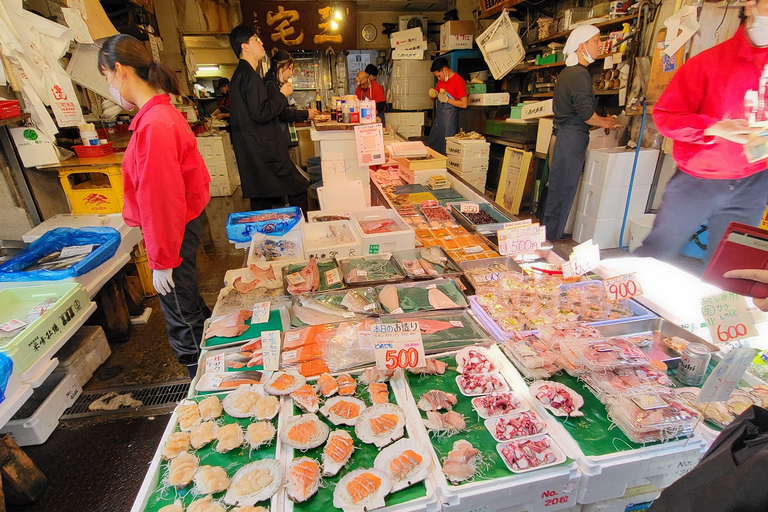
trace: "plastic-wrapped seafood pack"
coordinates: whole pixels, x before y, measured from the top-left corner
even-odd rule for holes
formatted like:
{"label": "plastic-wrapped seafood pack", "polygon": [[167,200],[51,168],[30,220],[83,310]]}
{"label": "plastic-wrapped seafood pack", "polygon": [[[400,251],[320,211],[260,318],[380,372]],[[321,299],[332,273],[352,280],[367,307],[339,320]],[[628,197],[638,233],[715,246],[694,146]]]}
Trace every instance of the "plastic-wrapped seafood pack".
{"label": "plastic-wrapped seafood pack", "polygon": [[548,378],[561,369],[555,364],[560,354],[552,349],[552,345],[544,341],[534,334],[526,335],[515,333],[513,337],[501,344],[501,349],[525,378],[531,380]]}
{"label": "plastic-wrapped seafood pack", "polygon": [[470,344],[485,343],[491,340],[468,312],[459,310],[445,311],[427,312],[405,317],[397,315],[389,315],[382,317],[382,322],[386,323],[403,322],[415,320],[419,322],[420,329],[426,354],[454,349]]}
{"label": "plastic-wrapped seafood pack", "polygon": [[376,316],[381,313],[374,288],[355,288],[355,289],[332,291],[294,296],[292,303],[292,317],[291,326],[296,327],[354,321],[361,321],[367,317]]}
{"label": "plastic-wrapped seafood pack", "polygon": [[454,280],[450,279],[437,279],[437,280],[385,285],[377,287],[376,289],[383,314],[398,314],[468,308],[469,302]]}
{"label": "plastic-wrapped seafood pack", "polygon": [[699,417],[699,413],[684,400],[678,393],[671,389],[665,388],[652,390],[640,393],[627,394],[610,401],[607,407],[609,416],[632,441],[639,443],[663,441],[690,436]]}
{"label": "plastic-wrapped seafood pack", "polygon": [[586,341],[603,339],[604,337],[598,329],[584,322],[572,322],[543,326],[538,329],[538,334],[541,339],[551,343],[559,343],[565,341]]}
{"label": "plastic-wrapped seafood pack", "polygon": [[580,378],[586,382],[598,397],[607,396],[617,396],[629,392],[635,392],[660,386],[665,387],[673,385],[671,379],[663,372],[649,365],[646,364],[630,368],[618,368],[610,370],[590,371],[580,374]]}
{"label": "plastic-wrapped seafood pack", "polygon": [[768,402],[768,386],[760,385],[753,387],[737,388],[726,402],[694,403],[701,389],[693,387],[678,388],[674,390],[691,406],[704,416],[704,419],[720,428],[725,428],[739,415],[752,405],[765,407]]}
{"label": "plastic-wrapped seafood pack", "polygon": [[362,257],[348,258],[340,258],[338,261],[345,283],[350,286],[371,285],[400,282],[405,280],[405,276],[401,271],[393,262],[391,254],[382,254],[380,255],[371,255]]}
{"label": "plastic-wrapped seafood pack", "polygon": [[645,353],[633,344],[621,338],[614,338],[610,339],[592,339],[585,341],[560,341],[560,348],[561,354],[568,362],[569,367],[576,368],[581,373],[582,369],[597,372],[604,372],[611,369],[630,368],[649,364],[649,360]]}
{"label": "plastic-wrapped seafood pack", "polygon": [[546,423],[533,411],[528,411],[502,417],[489,419],[485,420],[485,425],[494,437],[497,442],[505,442],[524,438],[546,433],[548,428]]}
{"label": "plastic-wrapped seafood pack", "polygon": [[515,271],[512,265],[516,265],[510,258],[496,258],[474,263],[463,263],[461,266],[464,270],[465,275],[470,284],[475,288],[479,286],[498,281],[503,273]]}
{"label": "plastic-wrapped seafood pack", "polygon": [[276,330],[284,332],[291,326],[287,308],[281,305],[273,305],[270,310],[267,322],[252,324],[252,309],[240,309],[219,317],[213,317],[207,322],[201,345],[202,349],[211,349],[246,344],[260,339],[262,332]]}
{"label": "plastic-wrapped seafood pack", "polygon": [[435,246],[431,246],[418,249],[401,251],[396,251],[393,255],[393,259],[396,263],[403,274],[410,279],[432,279],[439,277],[459,276],[462,272],[458,266],[447,254],[441,247]]}
{"label": "plastic-wrapped seafood pack", "polygon": [[284,266],[282,270],[285,287],[286,292],[291,295],[299,295],[303,293],[341,289],[345,288],[341,271],[335,259],[326,259],[318,260],[313,256],[309,260],[291,264]]}

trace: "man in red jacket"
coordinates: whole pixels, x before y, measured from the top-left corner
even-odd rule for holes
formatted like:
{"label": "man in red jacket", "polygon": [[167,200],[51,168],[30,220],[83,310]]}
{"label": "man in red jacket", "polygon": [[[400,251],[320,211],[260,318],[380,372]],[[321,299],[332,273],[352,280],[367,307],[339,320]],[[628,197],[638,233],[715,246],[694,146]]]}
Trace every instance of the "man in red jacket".
{"label": "man in red jacket", "polygon": [[668,184],[652,231],[634,255],[655,257],[664,260],[673,259],[702,224],[707,223],[709,231],[706,261],[708,262],[731,221],[754,225],[759,224],[768,199],[768,176],[765,159],[749,163],[745,154],[744,145],[752,133],[763,131],[750,126],[747,120],[759,122],[768,120],[768,112],[765,108],[766,80],[760,76],[768,73],[768,0],[748,2],[745,7],[746,20],[732,38],[693,57],[680,68],[653,109],[653,118],[660,133],[674,141],[673,153],[678,169]]}

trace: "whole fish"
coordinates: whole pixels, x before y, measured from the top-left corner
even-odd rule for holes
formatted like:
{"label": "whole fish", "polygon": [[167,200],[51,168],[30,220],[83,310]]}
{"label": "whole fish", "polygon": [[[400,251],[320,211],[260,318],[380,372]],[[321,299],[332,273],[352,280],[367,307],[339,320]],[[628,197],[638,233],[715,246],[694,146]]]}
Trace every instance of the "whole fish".
{"label": "whole fish", "polygon": [[350,318],[350,312],[346,307],[335,305],[329,301],[319,300],[311,297],[303,296],[299,296],[296,301],[303,307],[315,310],[322,313],[343,318]]}

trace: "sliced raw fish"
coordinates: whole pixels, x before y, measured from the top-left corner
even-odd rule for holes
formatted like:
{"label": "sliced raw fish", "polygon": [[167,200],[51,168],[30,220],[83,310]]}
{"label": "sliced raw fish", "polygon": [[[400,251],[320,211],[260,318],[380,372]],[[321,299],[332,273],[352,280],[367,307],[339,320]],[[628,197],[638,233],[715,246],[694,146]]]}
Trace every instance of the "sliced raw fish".
{"label": "sliced raw fish", "polygon": [[428,358],[425,359],[426,365],[425,367],[417,368],[412,368],[408,370],[410,372],[414,374],[421,375],[440,375],[444,374],[447,367],[447,363],[434,359]]}
{"label": "sliced raw fish", "polygon": [[274,269],[272,265],[265,269],[254,264],[249,265],[249,269],[256,278],[271,281],[273,281],[277,279],[275,275]]}
{"label": "sliced raw fish", "polygon": [[376,457],[373,467],[381,471],[392,479],[392,493],[403,489],[423,480],[428,476],[431,462],[431,457],[425,446],[412,439],[401,439],[382,450]]}
{"label": "sliced raw fish", "polygon": [[386,383],[372,382],[368,387],[368,391],[371,401],[373,405],[389,402],[389,391],[388,387]]}
{"label": "sliced raw fish", "polygon": [[343,430],[335,430],[329,434],[328,440],[323,450],[322,460],[323,462],[323,476],[334,476],[349,460],[354,449],[354,442],[349,433]]}
{"label": "sliced raw fish", "polygon": [[370,313],[373,308],[374,304],[370,301],[361,293],[355,290],[351,290],[345,294],[340,304],[349,310],[356,313],[365,314]]}
{"label": "sliced raw fish", "polygon": [[339,388],[338,393],[341,395],[351,396],[355,394],[357,386],[355,380],[348,374],[342,374],[336,378]]}
{"label": "sliced raw fish", "polygon": [[242,294],[244,294],[256,289],[261,281],[260,279],[256,278],[248,282],[244,282],[241,276],[239,276],[232,282],[232,287],[237,291]]}
{"label": "sliced raw fish", "polygon": [[437,412],[429,411],[426,413],[427,419],[423,421],[428,430],[445,434],[451,436],[466,429],[466,423],[463,416],[455,411],[451,411],[441,414]]}
{"label": "sliced raw fish", "polygon": [[481,460],[482,456],[479,450],[475,449],[469,441],[460,440],[455,442],[442,468],[443,472],[451,483],[459,483],[467,480],[473,477],[477,469],[477,464]]}
{"label": "sliced raw fish", "polygon": [[240,325],[213,328],[209,327],[206,331],[203,339],[206,340],[213,337],[234,338],[244,334],[248,329],[250,325],[242,324]]}
{"label": "sliced raw fish", "polygon": [[361,412],[365,410],[366,406],[362,400],[352,397],[342,396],[338,396],[330,399],[320,408],[320,412],[330,420],[335,425],[343,425],[354,426],[357,422],[358,418]]}
{"label": "sliced raw fish", "polygon": [[305,384],[290,394],[291,397],[298,406],[306,412],[311,413],[317,412],[319,407],[319,398],[313,388],[309,384]]}
{"label": "sliced raw fish", "polygon": [[391,489],[391,482],[385,473],[375,469],[358,469],[350,472],[340,479],[334,489],[334,495],[333,506],[345,512],[359,512],[368,511],[385,506],[385,498]]}
{"label": "sliced raw fish", "polygon": [[252,311],[248,310],[239,310],[214,320],[209,325],[209,329],[211,328],[230,327],[245,324],[243,323],[252,317]]}
{"label": "sliced raw fish", "polygon": [[439,390],[432,390],[422,394],[417,404],[419,408],[424,411],[436,411],[442,409],[452,410],[452,406],[458,403],[456,395]]}
{"label": "sliced raw fish", "polygon": [[321,473],[320,467],[317,461],[308,457],[303,457],[298,459],[294,459],[290,467],[288,475],[287,494],[292,501],[299,502],[305,501],[315,493],[319,488]]}
{"label": "sliced raw fish", "polygon": [[442,291],[435,287],[428,290],[428,297],[430,305],[435,309],[446,309],[460,307],[444,293]]}
{"label": "sliced raw fish", "polygon": [[339,389],[339,385],[337,381],[334,377],[327,373],[323,373],[317,380],[317,387],[320,394],[327,398],[337,393]]}
{"label": "sliced raw fish", "polygon": [[318,290],[320,281],[319,270],[316,259],[313,255],[307,265],[298,273],[304,280],[304,282],[295,285],[291,284],[287,287],[287,291],[292,295],[298,295],[302,293]]}
{"label": "sliced raw fish", "polygon": [[400,303],[399,299],[398,290],[395,286],[391,285],[385,285],[379,293],[379,299],[382,305],[391,313],[400,308]]}
{"label": "sliced raw fish", "polygon": [[379,370],[374,367],[368,368],[359,376],[359,381],[365,384],[369,384],[379,382],[385,382],[389,380],[394,374],[394,370]]}
{"label": "sliced raw fish", "polygon": [[418,319],[420,330],[423,334],[432,334],[453,328],[457,326],[447,321],[443,321],[427,319]]}
{"label": "sliced raw fish", "polygon": [[438,275],[439,273],[434,268],[431,263],[424,259],[419,259],[418,262],[419,265],[422,269],[427,275]]}

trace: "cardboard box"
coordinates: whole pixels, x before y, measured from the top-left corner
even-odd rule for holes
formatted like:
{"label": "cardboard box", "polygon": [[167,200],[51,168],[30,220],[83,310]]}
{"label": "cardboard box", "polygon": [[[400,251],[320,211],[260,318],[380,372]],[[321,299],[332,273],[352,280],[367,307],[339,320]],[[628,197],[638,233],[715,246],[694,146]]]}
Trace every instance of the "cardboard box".
{"label": "cardboard box", "polygon": [[428,48],[427,40],[423,39],[421,41],[401,44],[395,50],[427,50]]}
{"label": "cardboard box", "polygon": [[549,117],[553,116],[553,99],[549,99],[544,101],[526,104],[522,107],[521,116],[521,120],[535,119],[543,117]]}
{"label": "cardboard box", "polygon": [[474,21],[450,21],[441,25],[440,36],[440,51],[459,49],[471,49],[474,37]]}
{"label": "cardboard box", "polygon": [[397,48],[403,45],[417,43],[423,41],[424,37],[421,29],[417,27],[412,29],[396,32],[390,36],[390,42],[391,48]]}
{"label": "cardboard box", "polygon": [[392,60],[424,60],[425,50],[418,49],[413,50],[409,49],[408,50],[397,48],[392,51]]}

